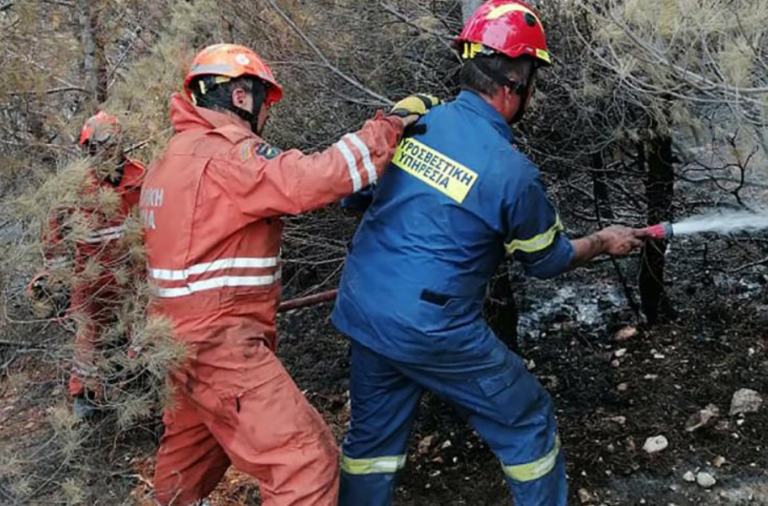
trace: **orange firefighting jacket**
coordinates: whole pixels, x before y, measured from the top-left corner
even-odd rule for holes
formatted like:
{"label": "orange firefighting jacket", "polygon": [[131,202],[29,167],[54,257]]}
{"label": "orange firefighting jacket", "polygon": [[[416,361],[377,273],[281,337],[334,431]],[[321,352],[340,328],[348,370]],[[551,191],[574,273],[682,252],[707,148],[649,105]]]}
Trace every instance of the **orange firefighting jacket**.
{"label": "orange firefighting jacket", "polygon": [[[138,203],[143,179],[146,172],[144,165],[134,160],[123,158],[119,181],[115,182],[98,178],[93,169],[88,170],[81,194],[84,200],[100,191],[115,192],[119,198],[119,203],[116,209],[108,211],[91,208],[86,205],[78,209],[90,222],[92,226],[83,238],[76,242],[74,254],[75,272],[81,271],[89,259],[95,259],[103,266],[109,266],[121,260],[127,253],[127,248],[119,239],[123,237],[125,220],[132,210]],[[65,249],[66,223],[68,216],[76,209],[58,209],[49,214],[48,225],[42,236],[43,251],[46,267],[54,267],[58,263],[69,262]]]}
{"label": "orange firefighting jacket", "polygon": [[325,151],[307,155],[296,149],[280,152],[253,133],[246,122],[235,116],[194,106],[177,94],[171,100],[171,117],[175,132],[164,153],[150,169],[141,196],[140,205],[148,258],[148,277],[153,289],[152,313],[167,316],[173,321],[176,338],[188,343],[188,362],[173,375],[191,390],[198,384],[224,395],[236,395],[268,379],[253,373],[254,364],[248,363],[249,351],[257,339],[264,339],[273,350],[276,344],[275,323],[280,294],[280,248],[283,225],[280,216],[297,214],[322,207],[375,182],[389,162],[403,129],[400,120],[378,114],[359,131],[347,135]]}

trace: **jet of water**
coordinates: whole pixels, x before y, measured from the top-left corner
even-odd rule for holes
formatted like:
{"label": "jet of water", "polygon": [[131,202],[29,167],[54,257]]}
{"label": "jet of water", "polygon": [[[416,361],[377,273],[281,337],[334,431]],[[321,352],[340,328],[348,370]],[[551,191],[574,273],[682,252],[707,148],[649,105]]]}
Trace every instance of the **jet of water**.
{"label": "jet of water", "polygon": [[741,211],[735,211],[733,212],[714,212],[688,218],[676,223],[672,224],[673,231],[675,236],[706,232],[713,232],[721,234],[725,234],[742,231],[753,232],[768,229],[768,212],[757,213]]}

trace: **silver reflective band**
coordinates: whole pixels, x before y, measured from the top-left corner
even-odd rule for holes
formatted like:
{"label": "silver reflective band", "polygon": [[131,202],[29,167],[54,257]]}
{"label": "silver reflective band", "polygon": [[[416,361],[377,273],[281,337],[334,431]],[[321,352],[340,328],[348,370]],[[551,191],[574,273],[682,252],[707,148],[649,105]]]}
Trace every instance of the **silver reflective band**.
{"label": "silver reflective band", "polygon": [[358,172],[355,157],[342,139],[338,141],[335,145],[339,150],[345,159],[347,164],[349,173],[352,180],[353,188],[353,192],[356,192],[360,190],[362,185],[360,176]]}
{"label": "silver reflective band", "polygon": [[198,64],[193,67],[190,72],[196,75],[209,74],[218,74],[225,75],[230,73],[234,73],[234,66],[227,64]]}
{"label": "silver reflective band", "polygon": [[190,283],[183,287],[167,288],[153,287],[154,292],[158,297],[165,298],[174,298],[186,296],[202,291],[225,287],[264,286],[272,285],[280,279],[280,271],[274,275],[256,276],[223,276]]}
{"label": "silver reflective band", "polygon": [[107,242],[122,237],[124,229],[124,225],[111,227],[92,231],[85,237],[85,242],[92,243]]}
{"label": "silver reflective band", "polygon": [[99,368],[91,364],[84,364],[76,362],[73,362],[71,368],[73,372],[82,378],[86,378],[95,377],[99,375]]}
{"label": "silver reflective band", "polygon": [[187,280],[189,276],[203,274],[220,270],[236,268],[269,268],[277,266],[278,262],[278,257],[234,257],[221,259],[212,262],[196,264],[186,269],[179,270],[155,269],[148,266],[148,270],[150,277],[160,280],[173,281]]}
{"label": "silver reflective band", "polygon": [[124,225],[119,225],[121,226],[117,226],[100,229],[94,231],[94,233],[96,233],[100,235],[107,235],[123,231],[125,227]]}
{"label": "silver reflective band", "polygon": [[369,184],[374,184],[377,180],[377,174],[372,162],[368,148],[355,133],[351,133],[344,136],[346,138],[350,140],[355,147],[359,150],[362,155],[364,164],[369,177]]}
{"label": "silver reflective band", "polygon": [[52,259],[46,259],[44,263],[47,268],[52,269],[64,269],[69,267],[72,265],[72,261],[68,257],[64,256],[59,256]]}

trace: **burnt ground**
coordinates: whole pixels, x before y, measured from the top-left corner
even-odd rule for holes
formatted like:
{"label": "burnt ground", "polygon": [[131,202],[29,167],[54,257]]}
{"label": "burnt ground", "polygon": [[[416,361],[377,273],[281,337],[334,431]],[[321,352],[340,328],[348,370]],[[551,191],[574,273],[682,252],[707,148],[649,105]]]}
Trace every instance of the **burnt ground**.
{"label": "burnt ground", "polygon": [[[567,457],[572,502],[621,505],[640,504],[660,505],[735,504],[752,494],[754,504],[768,504],[768,410],[733,418],[727,416],[733,392],[743,387],[768,393],[768,343],[765,330],[768,323],[768,298],[764,287],[747,298],[723,298],[723,287],[698,293],[700,307],[681,308],[678,320],[649,331],[641,329],[627,341],[616,341],[617,332],[633,322],[632,313],[614,307],[602,311],[609,316],[603,325],[582,326],[572,319],[573,308],[564,307],[539,324],[548,330],[546,334],[523,344],[522,355],[532,363],[532,370],[554,397]],[[441,402],[428,396],[424,400],[409,452],[409,462],[400,487],[399,505],[503,505],[509,503],[499,464],[477,435]],[[306,310],[283,322],[288,337],[283,342],[282,354],[300,384],[339,433],[349,416],[344,406],[349,361],[345,342],[331,331],[325,310]],[[684,430],[688,416],[713,403],[723,414],[716,425],[689,433]],[[719,481],[710,491],[682,480],[685,471],[709,471]],[[651,456],[641,449],[647,437],[665,435],[670,447]],[[301,352],[307,345],[322,353],[323,359]],[[584,283],[586,276],[570,275],[570,283]],[[567,287],[568,279],[557,283]],[[589,291],[577,295],[589,297]]]}
{"label": "burnt ground", "polygon": [[[678,319],[649,330],[641,328],[631,312],[599,294],[615,288],[611,278],[599,269],[570,275],[555,283],[528,283],[522,291],[521,306],[524,314],[532,312],[563,287],[582,287],[552,310],[536,316],[537,335],[523,340],[522,353],[554,398],[567,457],[572,504],[687,506],[692,505],[768,504],[768,406],[745,416],[728,417],[731,396],[739,388],[750,388],[768,396],[768,298],[764,268],[731,275],[725,284],[713,273],[706,280],[690,275],[678,278],[670,292],[680,313]],[[43,350],[0,348],[0,364],[5,364],[0,391],[0,505],[30,504],[149,505],[154,450],[161,427],[154,421],[122,433],[110,423],[98,423],[73,431],[61,410],[66,374]],[[503,505],[509,503],[499,464],[479,438],[439,400],[426,396],[412,440],[408,464],[398,491],[398,505]],[[280,354],[301,388],[341,439],[347,419],[348,345],[328,323],[329,306],[299,310],[281,319],[282,338]],[[247,477],[232,470],[214,495],[216,505],[258,504],[255,484]],[[686,433],[687,417],[710,403],[718,406],[722,415],[714,426]],[[709,491],[682,478],[685,472],[709,471],[718,481]],[[651,456],[642,449],[645,439],[664,434],[670,446]],[[638,327],[637,334],[620,343],[615,336],[623,327]],[[583,312],[585,303],[598,308],[598,321]]]}

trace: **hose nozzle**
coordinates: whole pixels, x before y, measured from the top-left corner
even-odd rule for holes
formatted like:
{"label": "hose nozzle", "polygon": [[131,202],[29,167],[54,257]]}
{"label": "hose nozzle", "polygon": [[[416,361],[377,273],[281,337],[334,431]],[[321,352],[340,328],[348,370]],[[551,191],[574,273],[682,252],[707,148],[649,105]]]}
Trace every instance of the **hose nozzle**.
{"label": "hose nozzle", "polygon": [[674,234],[672,224],[668,222],[663,222],[643,229],[650,233],[655,240],[671,240]]}

